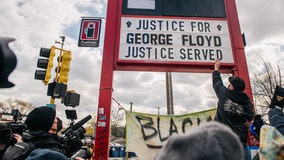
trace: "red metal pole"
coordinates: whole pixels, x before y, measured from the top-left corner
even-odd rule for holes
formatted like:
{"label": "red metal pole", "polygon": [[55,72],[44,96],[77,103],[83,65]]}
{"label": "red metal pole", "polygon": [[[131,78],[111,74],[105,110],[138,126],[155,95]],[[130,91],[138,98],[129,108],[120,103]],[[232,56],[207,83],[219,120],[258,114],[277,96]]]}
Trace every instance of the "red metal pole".
{"label": "red metal pole", "polygon": [[240,77],[244,80],[246,84],[246,88],[245,91],[252,101],[253,101],[252,89],[251,87],[248,69],[246,59],[244,50],[244,46],[239,22],[235,0],[226,0],[227,6],[228,20],[231,30],[232,36],[232,42],[234,47],[233,52],[235,52],[235,60],[236,66],[232,71],[234,76],[236,76]]}
{"label": "red metal pole", "polygon": [[112,95],[113,73],[113,64],[115,45],[115,38],[116,14],[116,10],[119,2],[115,0],[111,1],[109,0],[108,3],[105,34],[104,47],[102,63],[101,76],[99,96],[97,116],[96,130],[95,137],[95,153],[94,158],[97,160],[107,160],[109,156],[109,147],[110,125],[110,119]]}
{"label": "red metal pole", "polygon": [[[241,77],[245,81],[246,85],[245,91],[249,97],[252,102],[253,102],[253,97],[252,90],[250,82],[249,74],[246,59],[244,49],[244,45],[242,37],[241,32],[237,11],[235,0],[226,0],[227,2],[227,10],[230,28],[231,28],[232,36],[231,36],[235,54],[235,60],[236,66],[233,71],[233,75]],[[248,138],[247,143],[250,147],[250,141]],[[255,109],[253,105],[254,111]]]}

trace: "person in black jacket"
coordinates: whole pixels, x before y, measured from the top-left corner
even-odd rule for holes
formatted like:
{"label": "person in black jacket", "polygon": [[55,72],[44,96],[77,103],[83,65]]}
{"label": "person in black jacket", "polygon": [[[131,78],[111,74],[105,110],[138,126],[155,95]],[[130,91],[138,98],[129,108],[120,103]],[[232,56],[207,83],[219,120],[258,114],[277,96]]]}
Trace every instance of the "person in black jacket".
{"label": "person in black jacket", "polygon": [[[55,109],[52,108],[47,106],[42,106],[34,109],[28,114],[26,119],[25,122],[25,126],[26,124],[28,130],[22,133],[22,140],[23,142],[28,144],[32,149],[29,150],[29,153],[36,149],[48,149],[48,150],[60,153],[62,155],[66,156],[66,159],[71,156],[71,153],[68,153],[68,152],[64,147],[60,140],[60,137],[57,135],[58,129],[62,129],[62,123],[60,123],[60,118],[56,117],[56,113]],[[11,155],[9,155],[11,150],[6,150],[9,151],[9,152],[5,152],[4,155],[3,159],[7,159],[8,160]],[[21,156],[23,158],[21,159],[26,159],[29,155],[29,154]],[[76,160],[80,160],[81,158],[76,156]]]}
{"label": "person in black jacket", "polygon": [[268,113],[270,124],[274,127],[284,136],[284,116],[283,112],[284,102],[284,88],[281,87],[277,85],[274,92],[271,102],[270,106],[269,107],[270,109]]}
{"label": "person in black jacket", "polygon": [[0,136],[1,134],[0,139],[0,160],[1,160],[7,148],[11,146],[12,145],[13,145],[18,142],[21,142],[22,140],[22,139],[21,135],[14,133],[13,135],[12,130],[12,129],[8,127],[6,123],[0,123]]}
{"label": "person in black jacket", "polygon": [[36,148],[43,148],[48,149],[59,152],[66,155],[65,151],[60,142],[59,137],[56,133],[57,133],[57,128],[58,128],[57,124],[58,120],[56,116],[56,113],[54,109],[50,107],[44,106],[43,106],[41,107],[36,108],[29,113],[26,119],[25,123],[28,129],[28,131],[23,133],[22,138],[24,142],[30,142],[34,144]]}
{"label": "person in black jacket", "polygon": [[252,104],[249,97],[243,92],[245,88],[245,82],[241,78],[235,77],[229,77],[229,81],[230,83],[228,87],[229,88],[225,87],[221,78],[219,70],[220,66],[220,60],[216,60],[213,73],[212,72],[213,86],[214,90],[218,98],[218,105],[216,114],[214,120],[222,123],[230,127],[239,137],[243,145],[245,152],[246,159],[248,159],[248,152],[246,143],[248,138],[248,130],[250,125],[250,121],[252,121],[254,117],[254,113]]}
{"label": "person in black jacket", "polygon": [[8,143],[12,140],[12,130],[4,123],[0,123],[0,136],[1,134],[0,139],[0,159],[2,159],[4,153],[8,147]]}

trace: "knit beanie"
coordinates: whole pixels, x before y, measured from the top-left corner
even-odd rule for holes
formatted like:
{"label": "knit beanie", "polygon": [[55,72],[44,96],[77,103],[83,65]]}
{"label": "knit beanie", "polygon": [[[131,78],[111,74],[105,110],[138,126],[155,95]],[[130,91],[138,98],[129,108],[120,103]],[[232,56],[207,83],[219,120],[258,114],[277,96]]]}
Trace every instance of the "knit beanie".
{"label": "knit beanie", "polygon": [[204,122],[200,126],[189,132],[185,134],[173,136],[169,138],[169,139],[156,156],[153,160],[185,160],[183,159],[192,160],[239,160],[243,159],[244,155],[242,145],[237,135],[227,126],[218,122],[214,121]]}
{"label": "knit beanie", "polygon": [[32,151],[29,156],[26,160],[68,160],[68,158],[64,155],[63,154],[56,151],[54,151],[47,149],[36,149]]}
{"label": "knit beanie", "polygon": [[41,130],[48,132],[51,128],[53,124],[56,114],[55,110],[53,108],[45,106],[41,106],[41,107],[36,108],[30,112],[27,116],[25,123],[30,131],[34,131]]}
{"label": "knit beanie", "polygon": [[245,83],[243,79],[236,77],[230,76],[232,77],[228,77],[230,78],[228,79],[231,84],[233,85],[234,89],[234,90],[238,91],[242,91],[240,92],[244,91],[245,87]]}
{"label": "knit beanie", "polygon": [[284,88],[281,87],[277,85],[276,87],[271,101],[270,108],[272,108],[276,106],[278,106],[282,108],[284,107]]}

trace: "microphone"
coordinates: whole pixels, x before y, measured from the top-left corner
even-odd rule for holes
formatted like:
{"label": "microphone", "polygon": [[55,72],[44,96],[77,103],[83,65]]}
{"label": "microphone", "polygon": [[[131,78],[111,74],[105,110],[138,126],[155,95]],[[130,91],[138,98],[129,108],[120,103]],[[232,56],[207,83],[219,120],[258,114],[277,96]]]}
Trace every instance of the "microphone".
{"label": "microphone", "polygon": [[87,116],[72,126],[71,127],[73,130],[77,130],[78,129],[88,121],[92,118],[91,115],[89,115]]}
{"label": "microphone", "polygon": [[64,134],[78,129],[88,121],[92,118],[91,115],[90,115],[86,116],[86,117],[82,119],[78,122],[71,126],[67,128],[63,131],[62,130],[62,134]]}

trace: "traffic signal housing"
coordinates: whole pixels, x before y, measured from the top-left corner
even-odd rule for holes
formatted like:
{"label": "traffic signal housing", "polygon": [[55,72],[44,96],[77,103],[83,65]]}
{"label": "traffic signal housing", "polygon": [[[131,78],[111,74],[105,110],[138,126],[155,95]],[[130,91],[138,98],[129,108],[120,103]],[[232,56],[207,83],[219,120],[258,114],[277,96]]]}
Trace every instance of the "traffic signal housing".
{"label": "traffic signal housing", "polygon": [[51,77],[51,70],[53,66],[53,59],[56,54],[55,52],[55,48],[53,45],[50,49],[46,48],[41,48],[40,51],[40,56],[45,58],[39,58],[37,63],[37,67],[46,70],[36,70],[35,73],[34,78],[40,80],[42,80],[45,85],[48,85],[49,80]]}
{"label": "traffic signal housing", "polygon": [[72,91],[67,91],[65,96],[63,100],[64,105],[67,106],[75,107],[79,105],[80,103],[80,94],[76,93],[75,91],[71,90]]}
{"label": "traffic signal housing", "polygon": [[57,82],[58,82],[62,83],[67,84],[68,80],[68,76],[70,69],[70,63],[72,59],[71,52],[72,51],[63,51],[63,53],[61,57],[59,59],[59,63],[61,60],[61,64],[59,70],[59,74]]}
{"label": "traffic signal housing", "polygon": [[63,98],[65,96],[67,89],[67,84],[60,83],[56,82],[51,82],[53,83],[49,83],[48,86],[47,95],[52,97],[53,99],[58,98]]}

